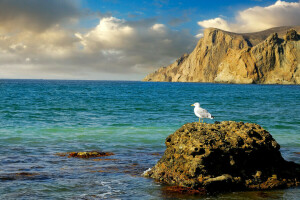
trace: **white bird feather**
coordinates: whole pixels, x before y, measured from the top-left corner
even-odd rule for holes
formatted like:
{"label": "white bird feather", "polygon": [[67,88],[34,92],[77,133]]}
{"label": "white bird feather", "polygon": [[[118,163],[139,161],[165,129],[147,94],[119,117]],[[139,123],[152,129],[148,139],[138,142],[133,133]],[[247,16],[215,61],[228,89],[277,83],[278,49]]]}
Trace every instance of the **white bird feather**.
{"label": "white bird feather", "polygon": [[194,112],[197,117],[199,117],[199,121],[200,123],[200,119],[208,118],[209,119],[214,119],[214,118],[207,110],[200,107],[200,103],[197,102],[195,103],[191,106],[195,106],[194,111]]}

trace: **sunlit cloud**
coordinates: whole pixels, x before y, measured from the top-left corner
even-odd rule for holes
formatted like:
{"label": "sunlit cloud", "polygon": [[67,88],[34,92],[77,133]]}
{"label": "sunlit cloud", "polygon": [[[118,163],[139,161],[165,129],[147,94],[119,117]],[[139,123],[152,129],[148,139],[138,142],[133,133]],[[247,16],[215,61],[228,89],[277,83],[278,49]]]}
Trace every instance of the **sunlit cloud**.
{"label": "sunlit cloud", "polygon": [[195,37],[195,38],[199,38],[198,39],[203,37],[205,35],[202,33],[198,33]]}
{"label": "sunlit cloud", "polygon": [[197,22],[201,27],[206,28],[212,27],[235,32],[252,32],[259,31],[274,27],[283,26],[287,26],[300,25],[300,2],[292,2],[278,1],[274,4],[266,7],[260,7],[258,6],[246,9],[239,12],[238,13],[235,18],[235,21],[231,22],[221,18],[220,17],[202,21]]}
{"label": "sunlit cloud", "polygon": [[100,20],[100,22],[94,29],[90,30],[87,34],[82,34],[78,33],[74,34],[79,38],[81,39],[81,42],[86,50],[95,51],[99,49],[105,49],[122,48],[126,45],[130,45],[126,43],[134,34],[134,29],[131,27],[125,24],[125,21],[112,17],[107,17],[109,18],[104,18]]}
{"label": "sunlit cloud", "polygon": [[73,29],[64,27],[64,25],[58,18],[56,23],[50,23],[49,27],[36,31],[35,27],[27,27],[12,34],[11,28],[2,31],[0,37],[0,52],[3,54],[0,57],[0,77],[14,78],[18,77],[29,78],[37,78],[40,74],[40,78],[61,78],[63,77],[73,79],[103,79],[108,78],[104,74],[109,75],[109,77],[134,77],[140,79],[147,73],[160,66],[170,63],[183,53],[188,52],[192,49],[194,41],[190,34],[184,31],[174,31],[168,28],[163,24],[158,23],[154,20],[142,21],[128,21],[114,17],[102,17],[97,25],[89,29],[73,31]]}
{"label": "sunlit cloud", "polygon": [[232,29],[231,28],[227,21],[219,17],[217,18],[207,20],[199,21],[198,24],[199,25],[205,28],[211,28],[209,27],[217,28],[228,31]]}
{"label": "sunlit cloud", "polygon": [[84,34],[76,33],[76,35],[82,45],[82,53],[86,54],[89,59],[93,57],[101,59],[101,61],[94,67],[104,71],[124,73],[144,73],[153,70],[153,68],[169,63],[183,53],[191,50],[194,39],[187,32],[179,31],[173,31],[167,28],[164,24],[154,23],[143,23],[118,19],[114,17],[108,17],[106,18],[102,18],[97,26]]}
{"label": "sunlit cloud", "polygon": [[153,30],[160,33],[165,33],[165,30],[166,28],[164,24],[155,24],[150,28]]}

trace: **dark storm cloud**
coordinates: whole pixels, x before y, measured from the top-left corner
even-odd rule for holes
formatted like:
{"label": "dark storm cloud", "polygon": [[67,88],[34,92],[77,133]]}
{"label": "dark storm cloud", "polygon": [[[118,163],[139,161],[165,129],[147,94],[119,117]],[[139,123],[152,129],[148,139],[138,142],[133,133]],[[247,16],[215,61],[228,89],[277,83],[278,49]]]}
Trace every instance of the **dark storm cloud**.
{"label": "dark storm cloud", "polygon": [[42,31],[59,23],[70,20],[75,19],[80,15],[79,4],[78,0],[0,0],[0,19],[1,29],[5,28],[11,30],[16,30],[29,29],[33,31]]}

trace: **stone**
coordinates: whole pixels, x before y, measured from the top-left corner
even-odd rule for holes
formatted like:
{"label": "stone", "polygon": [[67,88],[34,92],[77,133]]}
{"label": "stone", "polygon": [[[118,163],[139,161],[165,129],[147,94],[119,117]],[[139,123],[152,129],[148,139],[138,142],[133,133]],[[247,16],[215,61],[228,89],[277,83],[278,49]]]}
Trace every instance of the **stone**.
{"label": "stone", "polygon": [[70,152],[62,153],[58,153],[55,155],[62,156],[68,156],[70,159],[70,157],[83,158],[88,158],[103,157],[108,156],[115,155],[114,153],[110,152],[106,152],[92,151],[89,151],[85,152]]}
{"label": "stone", "polygon": [[287,33],[284,38],[285,40],[298,41],[300,38],[300,37],[294,29],[291,29],[287,31]]}
{"label": "stone", "polygon": [[300,175],[300,165],[292,162],[285,161],[281,155],[280,151],[280,146],[275,140],[270,133],[257,124],[240,122],[224,121],[213,124],[200,123],[189,123],[184,125],[172,134],[167,137],[165,143],[167,147],[163,156],[154,167],[144,173],[144,176],[153,178],[159,181],[172,185],[189,188],[203,192],[204,189],[207,193],[227,191],[247,190],[257,190],[283,188],[299,185]]}
{"label": "stone", "polygon": [[233,33],[214,28],[209,28],[204,31],[204,37],[200,39],[194,50],[189,54],[185,54],[171,65],[161,68],[145,77],[142,81],[167,82],[204,82],[227,83],[239,83],[248,84],[252,83],[267,84],[300,84],[300,42],[299,37],[300,25],[293,27],[279,27],[255,33]]}

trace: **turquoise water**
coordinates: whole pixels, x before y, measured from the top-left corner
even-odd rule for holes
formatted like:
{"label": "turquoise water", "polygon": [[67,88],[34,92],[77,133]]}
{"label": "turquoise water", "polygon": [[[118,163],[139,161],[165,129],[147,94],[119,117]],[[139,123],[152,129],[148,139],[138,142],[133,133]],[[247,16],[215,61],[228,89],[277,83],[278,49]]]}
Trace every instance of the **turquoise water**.
{"label": "turquoise water", "polygon": [[[0,199],[172,199],[176,198],[181,199],[294,199],[300,196],[300,188],[263,192],[244,192],[223,194],[213,197],[204,197],[168,194],[164,189],[166,186],[139,175],[157,162],[165,150],[164,139],[185,123],[199,120],[193,115],[193,109],[190,105],[197,101],[215,116],[215,120],[207,120],[206,122],[229,120],[257,123],[261,125],[271,133],[281,146],[281,151],[285,159],[300,163],[300,144],[300,86],[276,85],[237,85],[194,83],[158,83],[114,81],[83,81],[29,80],[0,80]],[[96,161],[56,156],[56,153],[75,151],[90,151],[92,150],[107,151],[116,153],[107,160]],[[32,176],[17,175],[17,173],[28,173]]]}

